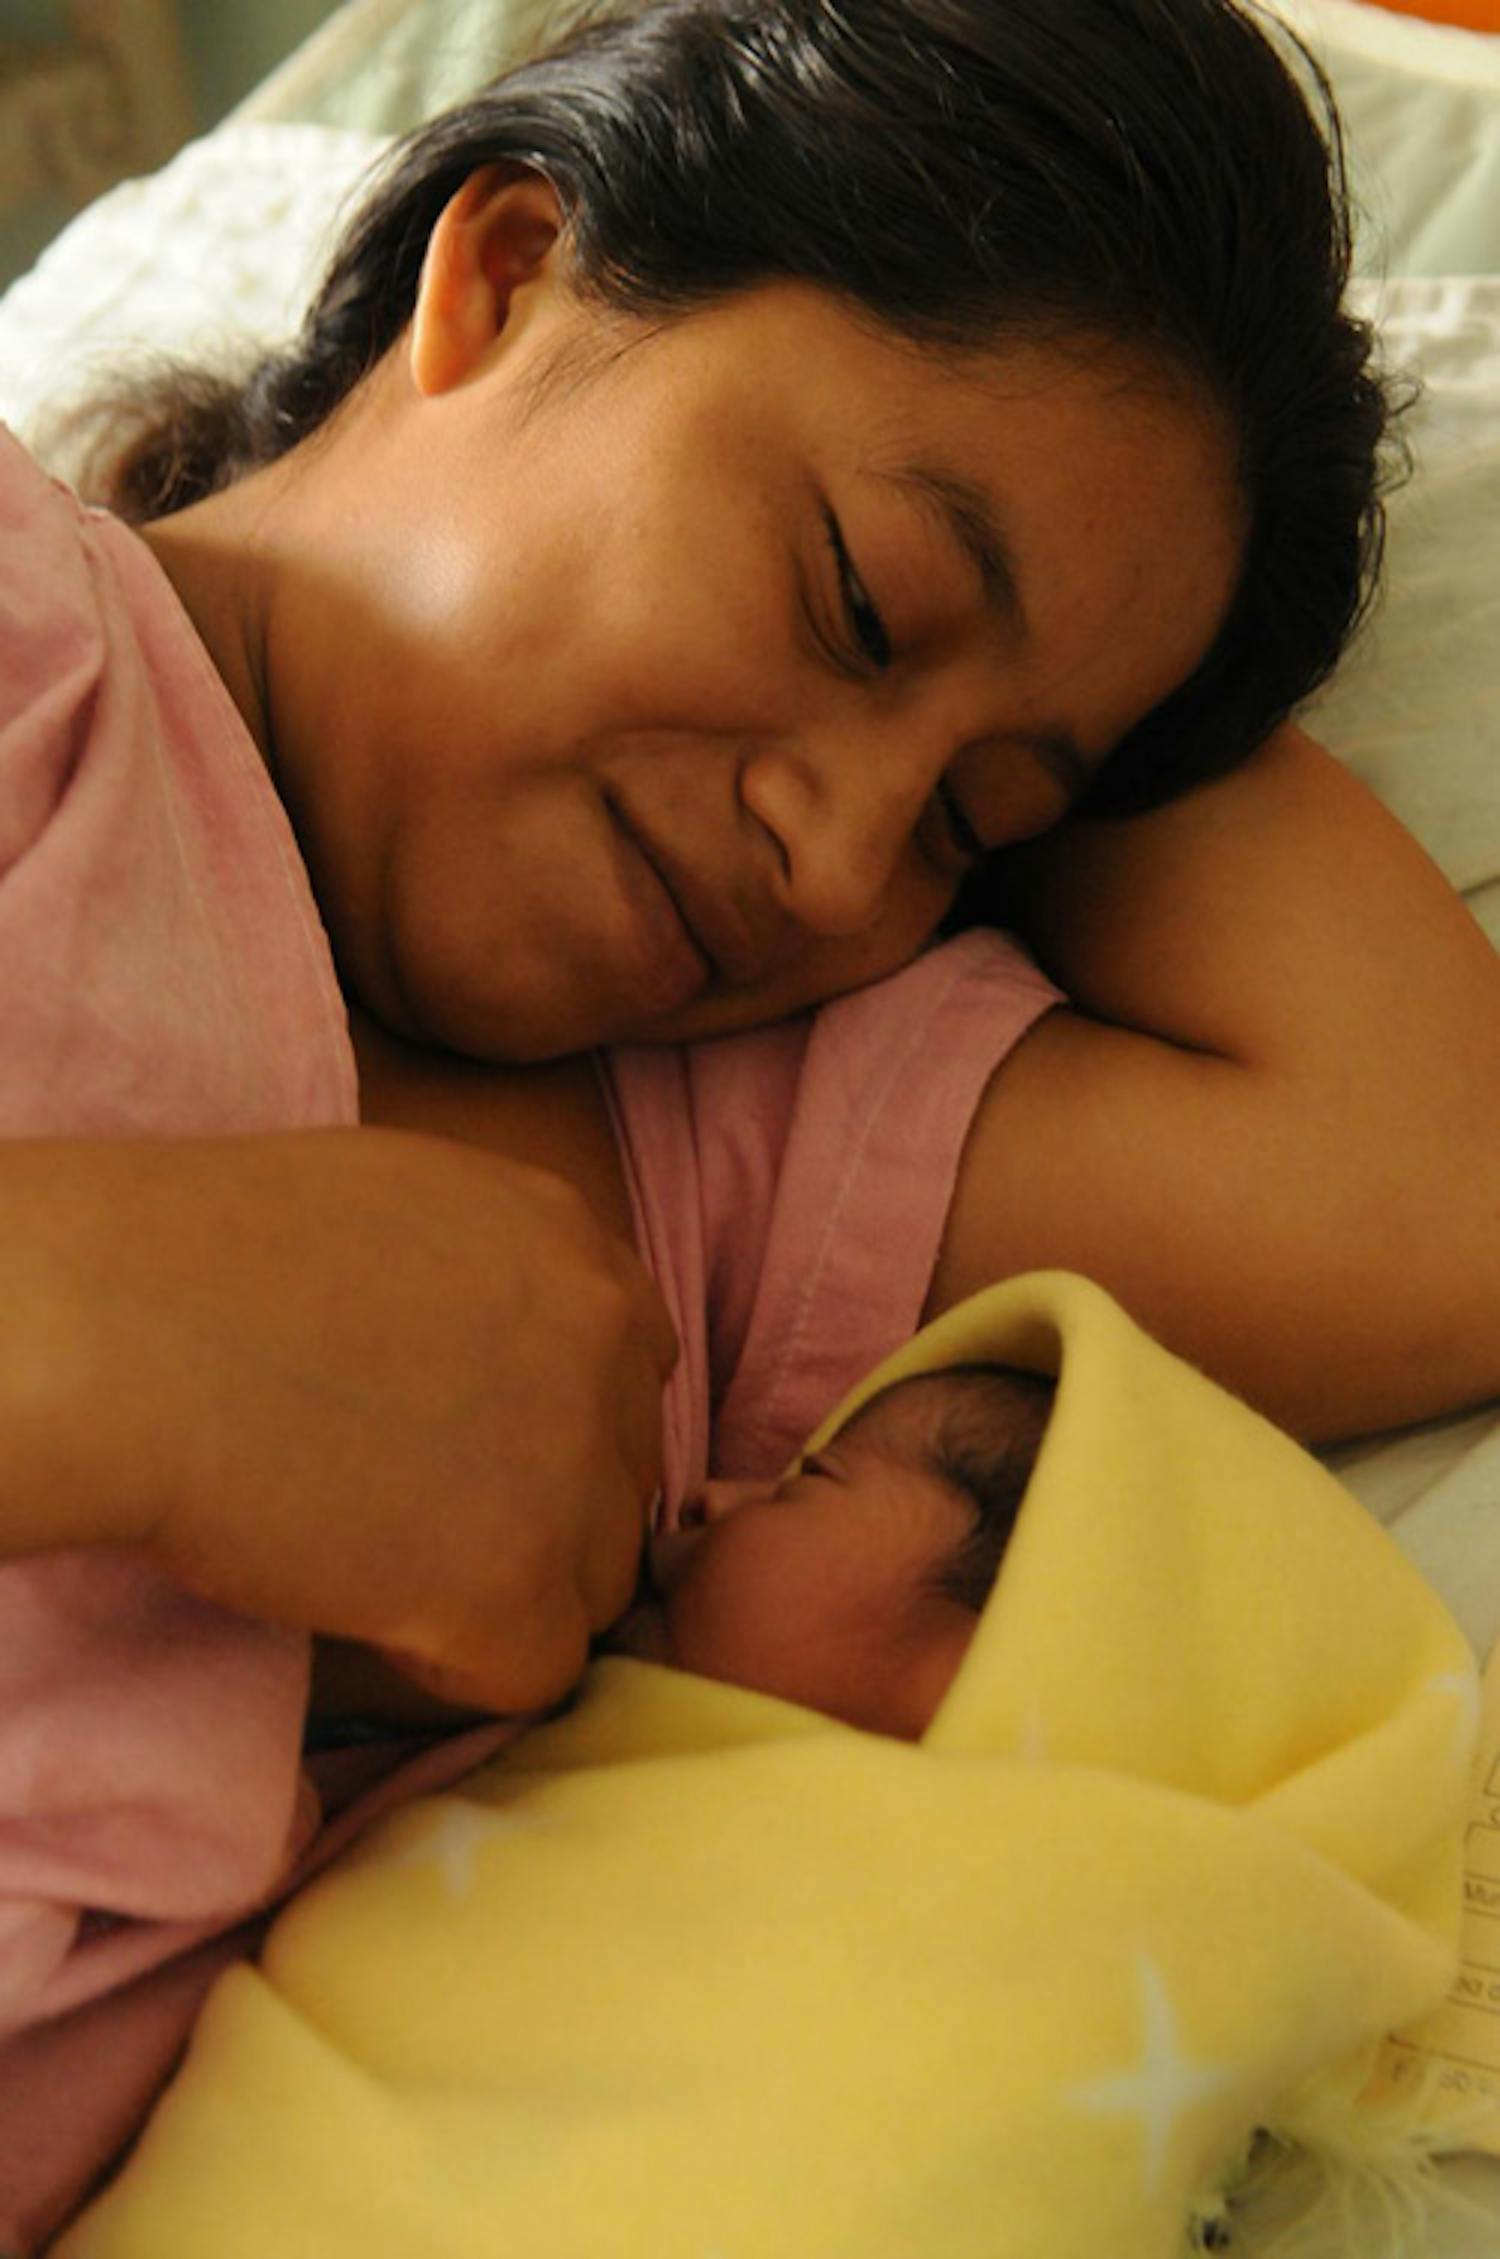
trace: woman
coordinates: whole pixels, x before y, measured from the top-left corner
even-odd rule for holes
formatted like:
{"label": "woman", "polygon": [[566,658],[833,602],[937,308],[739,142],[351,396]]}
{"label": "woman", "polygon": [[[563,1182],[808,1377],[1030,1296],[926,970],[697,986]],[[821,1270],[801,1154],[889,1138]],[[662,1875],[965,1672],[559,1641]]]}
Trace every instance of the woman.
{"label": "woman", "polygon": [[[1076,811],[1123,814],[1248,764],[1179,810],[1014,859],[1060,977],[1109,1027],[1051,1014],[986,1100],[933,1293],[950,1297],[1019,1255],[1098,1270],[1147,1318],[1285,1415],[1299,1412],[1282,1256],[1306,1244],[1336,1154],[1343,1202],[1308,1262],[1316,1323],[1379,1275],[1365,1227],[1377,1195],[1418,1175],[1457,1129],[1480,1191],[1425,1184],[1397,1222],[1442,1211],[1408,1334],[1427,1337],[1483,1205],[1494,986],[1460,916],[1329,763],[1276,727],[1333,663],[1366,598],[1378,546],[1382,399],[1365,332],[1339,309],[1349,250],[1336,161],[1257,25],[1223,0],[1075,6],[924,0],[664,5],[583,36],[414,139],[353,231],[292,355],[146,421],[115,476],[290,816],[347,999],[368,1020],[364,1117],[446,1129],[454,1100],[438,1066],[425,1099],[387,1038],[485,1060],[545,1060],[619,1038],[673,1043],[777,1018],[902,966],[1013,850]],[[509,1709],[555,1696],[630,1590],[670,1339],[647,1287],[599,1218],[525,1166],[525,1151],[601,1186],[605,1226],[628,1224],[601,1115],[565,1102],[567,1067],[490,1159],[406,1135],[304,1134],[352,1119],[352,1081],[302,898],[250,919],[308,988],[326,1075],[269,1106],[263,1041],[252,1102],[163,1107],[154,1067],[110,1111],[34,1074],[88,975],[48,996],[21,1046],[0,1195],[12,1265],[2,1370],[12,1553],[117,1543],[249,1612],[381,1644]],[[1369,951],[1310,864],[1346,837],[1352,888],[1366,866],[1411,896],[1411,936]],[[1412,1047],[1470,1063],[1464,1114],[1408,1096],[1392,1147],[1370,1101]],[[195,978],[191,919],[162,946],[186,997],[174,1057],[222,1059],[225,1013]],[[1309,1428],[1393,1402],[1351,1317]],[[1400,1412],[1485,1386],[1469,1351],[1443,1345]],[[1162,909],[1189,868],[1213,951],[1160,947]],[[137,981],[111,1030],[130,1060],[164,1038]],[[1246,1237],[1225,1154],[1279,1227]],[[1192,1193],[1174,1244],[1139,1226],[1184,1185]],[[1431,954],[1416,1000],[1390,1016],[1416,946]],[[1235,848],[1250,823],[1279,878]],[[39,961],[55,929],[26,909]],[[113,963],[140,919],[102,939]]]}
{"label": "woman", "polygon": [[[1460,907],[1379,810],[1284,720],[1338,657],[1374,572],[1384,403],[1364,332],[1340,311],[1349,248],[1336,162],[1261,32],[1223,0],[865,0],[847,15],[822,0],[663,2],[520,73],[400,151],[288,358],[110,429],[125,525],[90,517],[1,448],[0,961],[5,963],[0,1408],[8,1480],[0,1577],[7,1866],[0,1883],[0,2221],[45,2235],[143,2109],[181,2034],[142,1989],[144,1970],[192,1988],[183,1950],[283,1887],[318,1815],[297,1767],[309,1680],[303,1628],[397,1652],[409,1676],[502,1711],[554,1700],[629,1597],[656,1466],[671,1330],[634,1254],[619,1158],[584,1049],[744,1030],[878,980],[1006,887],[1074,1010],[1046,1010],[991,1077],[968,1133],[926,1307],[1017,1266],[1062,1261],[1101,1276],[1150,1327],[1307,1433],[1415,1414],[1495,1386],[1500,975]],[[125,2062],[110,2017],[136,2002],[155,2035]]]}

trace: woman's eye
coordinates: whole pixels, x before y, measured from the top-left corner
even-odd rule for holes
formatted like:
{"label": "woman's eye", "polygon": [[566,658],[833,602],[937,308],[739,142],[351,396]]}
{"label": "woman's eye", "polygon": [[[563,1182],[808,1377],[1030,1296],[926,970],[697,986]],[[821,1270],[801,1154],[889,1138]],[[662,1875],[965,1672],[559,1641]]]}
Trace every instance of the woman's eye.
{"label": "woman's eye", "polygon": [[879,611],[864,585],[849,554],[838,519],[831,510],[825,512],[826,527],[838,574],[841,599],[847,624],[863,664],[882,671],[889,666],[892,655],[891,639]]}
{"label": "woman's eye", "polygon": [[957,851],[967,865],[976,865],[985,859],[989,851],[975,830],[947,779],[942,777],[937,784],[935,796],[950,837]]}

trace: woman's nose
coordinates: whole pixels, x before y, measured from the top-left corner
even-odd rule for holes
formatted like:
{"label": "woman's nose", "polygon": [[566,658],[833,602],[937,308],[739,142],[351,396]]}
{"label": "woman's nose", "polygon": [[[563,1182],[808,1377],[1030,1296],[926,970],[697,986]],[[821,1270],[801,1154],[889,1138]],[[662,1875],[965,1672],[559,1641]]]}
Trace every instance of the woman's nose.
{"label": "woman's nose", "polygon": [[857,733],[831,728],[765,744],[752,752],[741,773],[742,803],[773,836],[782,857],[789,908],[804,930],[831,938],[858,934],[877,922],[944,766],[941,756],[922,747],[914,732]]}

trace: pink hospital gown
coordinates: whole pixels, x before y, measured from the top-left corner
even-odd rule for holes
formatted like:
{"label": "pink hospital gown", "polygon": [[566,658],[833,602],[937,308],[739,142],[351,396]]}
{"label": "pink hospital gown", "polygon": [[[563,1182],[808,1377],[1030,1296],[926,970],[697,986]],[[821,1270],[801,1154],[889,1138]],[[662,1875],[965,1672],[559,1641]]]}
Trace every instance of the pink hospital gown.
{"label": "pink hospital gown", "polygon": [[[0,1135],[28,1136],[230,1132],[352,1123],[358,1111],[354,1063],[332,961],[291,830],[253,744],[167,580],[139,538],[56,487],[0,430]],[[455,1779],[515,1730],[503,1724],[439,1744],[347,1752],[301,1767],[308,1643],[195,1600],[135,1558],[99,1551],[0,1565],[0,2249],[24,2252],[54,2231],[135,2124],[169,2070],[204,1988],[225,1961],[254,1946],[253,1916],[326,1859],[377,1810]],[[665,1288],[685,1344],[664,1408],[668,1514],[707,1472],[779,1468],[824,1409],[918,1322],[964,1134],[984,1080],[1056,993],[1008,941],[974,933],[821,1014],[684,1052],[623,1050],[601,1061],[644,1254]]]}

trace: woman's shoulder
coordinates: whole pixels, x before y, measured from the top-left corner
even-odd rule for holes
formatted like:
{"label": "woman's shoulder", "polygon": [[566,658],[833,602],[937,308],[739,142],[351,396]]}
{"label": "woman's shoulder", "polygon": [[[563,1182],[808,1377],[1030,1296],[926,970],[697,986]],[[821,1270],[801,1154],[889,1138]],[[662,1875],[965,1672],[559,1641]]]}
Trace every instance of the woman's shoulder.
{"label": "woman's shoulder", "polygon": [[287,818],[257,750],[164,574],[130,528],[82,504],[0,429],[0,951],[9,975],[0,1004],[0,1129],[33,1135],[271,1128],[355,1117],[353,1059],[329,949]]}
{"label": "woman's shoulder", "polygon": [[0,747],[0,869],[9,865],[46,823],[65,784],[76,740],[73,719],[79,704],[92,698],[104,650],[104,634],[88,564],[84,513],[73,495],[45,473],[9,431],[0,425]]}

